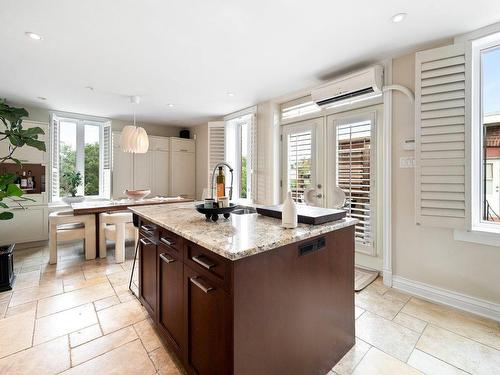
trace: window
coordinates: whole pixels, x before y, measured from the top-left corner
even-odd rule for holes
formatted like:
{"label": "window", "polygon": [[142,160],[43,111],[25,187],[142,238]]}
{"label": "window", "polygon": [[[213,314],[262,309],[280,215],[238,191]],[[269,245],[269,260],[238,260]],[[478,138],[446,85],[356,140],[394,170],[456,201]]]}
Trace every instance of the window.
{"label": "window", "polygon": [[311,130],[305,130],[307,131],[293,132],[285,135],[287,138],[287,155],[288,155],[286,176],[287,182],[287,188],[292,194],[294,201],[298,203],[305,203],[304,193],[312,184],[312,138],[313,134]]}
{"label": "window", "polygon": [[52,170],[51,179],[52,201],[56,201],[69,194],[69,187],[64,176],[67,173],[74,171],[80,172],[82,179],[82,183],[77,190],[78,195],[109,198],[110,194],[110,122],[78,118],[62,117],[53,114],[52,119],[52,138],[51,146],[52,156]]}
{"label": "window", "polygon": [[[473,41],[473,68],[472,77],[473,81],[472,116],[472,167],[473,175],[472,194],[478,204],[473,206],[473,226],[480,226],[493,228],[500,227],[500,88],[500,33]],[[474,181],[478,181],[480,185],[476,185]]]}
{"label": "window", "polygon": [[[255,200],[255,176],[254,171],[256,163],[256,132],[255,113],[251,113],[242,115],[238,117],[227,120],[225,124],[225,150],[226,160],[234,169],[233,192],[233,199]],[[226,177],[226,187],[229,189],[230,179]]]}

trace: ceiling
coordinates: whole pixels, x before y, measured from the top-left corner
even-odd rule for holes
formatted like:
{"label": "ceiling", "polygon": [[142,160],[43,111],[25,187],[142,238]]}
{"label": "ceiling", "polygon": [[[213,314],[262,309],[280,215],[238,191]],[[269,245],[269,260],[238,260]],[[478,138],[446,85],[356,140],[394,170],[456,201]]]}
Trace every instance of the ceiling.
{"label": "ceiling", "polygon": [[[379,0],[338,1],[332,0],[170,0],[83,0],[2,0],[0,11],[0,96],[14,102],[64,111],[129,120],[135,108],[140,122],[189,126],[207,121],[271,98],[311,86],[347,67],[375,61],[404,52],[428,42],[449,37],[500,21],[500,1],[484,0],[467,1],[447,0]],[[407,12],[407,18],[397,25],[390,18],[398,12]],[[39,33],[44,40],[36,41],[24,36],[27,31]],[[141,103],[135,106],[128,101],[130,95],[141,95]]]}

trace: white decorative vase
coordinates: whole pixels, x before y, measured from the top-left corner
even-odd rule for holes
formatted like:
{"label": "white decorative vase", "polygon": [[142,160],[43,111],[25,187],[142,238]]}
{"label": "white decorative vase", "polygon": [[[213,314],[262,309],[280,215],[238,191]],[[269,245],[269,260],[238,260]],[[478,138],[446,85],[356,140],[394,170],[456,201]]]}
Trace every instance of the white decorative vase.
{"label": "white decorative vase", "polygon": [[292,193],[289,191],[285,200],[282,207],[282,227],[287,228],[297,228],[297,210],[296,205],[292,198]]}

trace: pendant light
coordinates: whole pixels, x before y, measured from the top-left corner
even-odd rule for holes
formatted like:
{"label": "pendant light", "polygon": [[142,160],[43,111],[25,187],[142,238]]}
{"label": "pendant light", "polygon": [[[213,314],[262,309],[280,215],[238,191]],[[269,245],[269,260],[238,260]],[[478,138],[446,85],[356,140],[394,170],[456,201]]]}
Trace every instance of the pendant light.
{"label": "pendant light", "polygon": [[[149,146],[149,140],[146,131],[141,127],[136,126],[136,116],[135,109],[134,107],[133,120],[133,125],[128,125],[123,128],[120,141],[120,146],[122,151],[130,153],[147,153]],[[135,104],[139,104],[140,100],[140,96],[131,96],[131,102]]]}

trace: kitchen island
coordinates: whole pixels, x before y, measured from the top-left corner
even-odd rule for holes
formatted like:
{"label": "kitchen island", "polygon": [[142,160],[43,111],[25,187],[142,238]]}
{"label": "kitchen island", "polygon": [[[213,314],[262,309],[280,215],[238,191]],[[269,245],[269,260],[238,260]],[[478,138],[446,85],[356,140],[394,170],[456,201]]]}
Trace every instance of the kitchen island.
{"label": "kitchen island", "polygon": [[335,222],[314,226],[300,224],[296,229],[282,229],[279,220],[255,214],[231,215],[230,219],[210,223],[194,209],[194,203],[133,207],[129,208],[139,217],[140,246],[139,259],[139,299],[149,313],[160,336],[178,357],[189,374],[288,374],[326,374],[354,344],[354,227],[356,220],[347,218]]}

